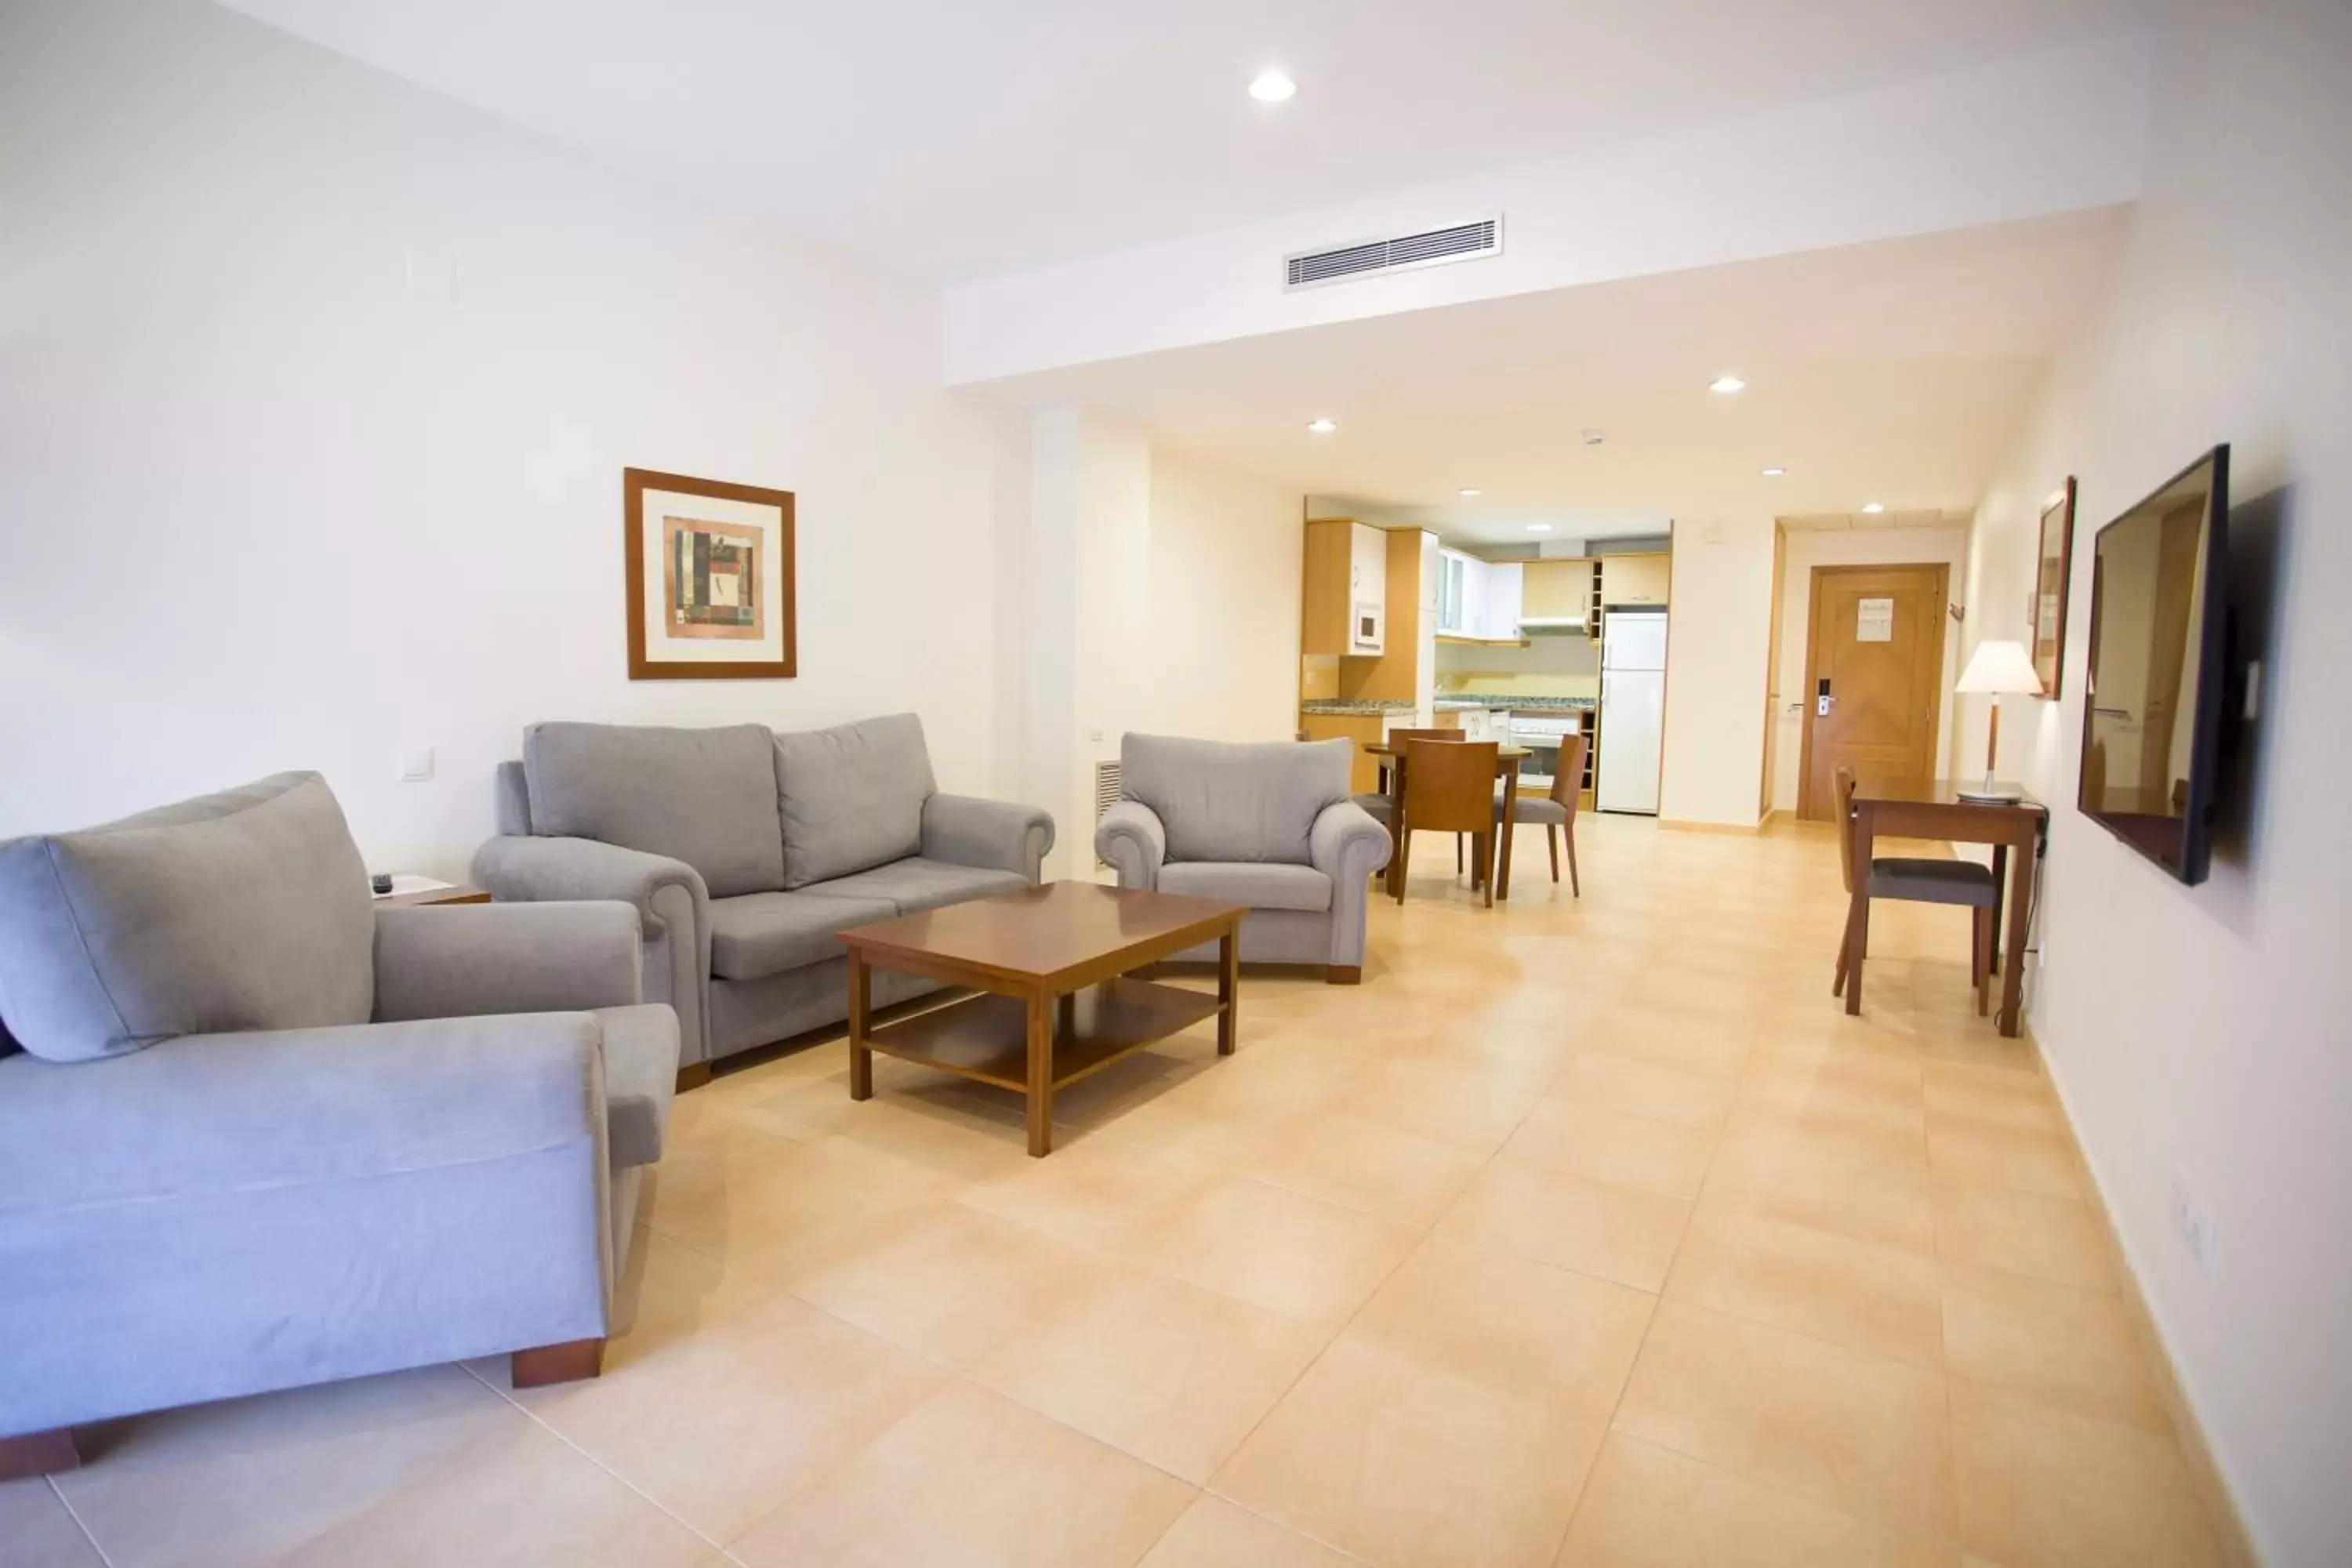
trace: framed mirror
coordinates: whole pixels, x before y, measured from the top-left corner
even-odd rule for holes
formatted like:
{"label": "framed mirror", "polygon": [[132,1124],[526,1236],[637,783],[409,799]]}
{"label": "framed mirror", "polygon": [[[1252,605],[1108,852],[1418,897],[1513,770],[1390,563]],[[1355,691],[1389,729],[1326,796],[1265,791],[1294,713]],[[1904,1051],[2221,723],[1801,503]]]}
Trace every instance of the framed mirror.
{"label": "framed mirror", "polygon": [[2048,700],[2059,697],[2063,658],[2066,604],[2077,481],[2070,475],[2061,489],[2050,497],[2040,514],[2036,576],[2032,616],[2032,651],[2034,667]]}

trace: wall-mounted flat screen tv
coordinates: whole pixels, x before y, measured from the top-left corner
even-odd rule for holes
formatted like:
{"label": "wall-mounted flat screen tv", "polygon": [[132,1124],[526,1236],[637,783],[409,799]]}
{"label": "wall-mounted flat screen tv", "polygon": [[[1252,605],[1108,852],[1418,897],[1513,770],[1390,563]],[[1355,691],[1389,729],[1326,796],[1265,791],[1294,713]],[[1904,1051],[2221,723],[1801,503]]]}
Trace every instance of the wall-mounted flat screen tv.
{"label": "wall-mounted flat screen tv", "polygon": [[2098,531],[2095,543],[2089,676],[2078,804],[2082,811],[2184,883],[2200,883],[2208,873],[2227,670],[2227,599],[2224,580],[2228,447],[2219,446]]}

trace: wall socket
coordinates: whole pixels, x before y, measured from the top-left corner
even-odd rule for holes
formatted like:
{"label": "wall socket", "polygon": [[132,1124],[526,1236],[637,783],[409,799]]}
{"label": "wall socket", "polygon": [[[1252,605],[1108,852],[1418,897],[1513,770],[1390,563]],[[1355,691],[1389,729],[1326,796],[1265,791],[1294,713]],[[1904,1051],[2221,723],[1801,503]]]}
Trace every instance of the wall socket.
{"label": "wall socket", "polygon": [[395,755],[395,778],[397,782],[427,782],[435,776],[435,754],[431,748],[400,749]]}
{"label": "wall socket", "polygon": [[2170,1198],[2170,1215],[2175,1228],[2196,1259],[2201,1271],[2209,1275],[2214,1274],[2217,1259],[2217,1238],[2212,1221],[2181,1176],[2175,1173]]}

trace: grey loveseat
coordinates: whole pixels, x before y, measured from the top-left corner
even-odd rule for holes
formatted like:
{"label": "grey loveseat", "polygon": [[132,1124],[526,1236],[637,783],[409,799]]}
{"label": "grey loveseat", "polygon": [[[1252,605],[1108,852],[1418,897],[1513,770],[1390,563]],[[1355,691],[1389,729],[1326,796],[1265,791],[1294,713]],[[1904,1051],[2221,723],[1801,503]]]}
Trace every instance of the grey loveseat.
{"label": "grey loveseat", "polygon": [[[1121,798],[1097,823],[1097,853],[1116,869],[1120,886],[1223,898],[1251,905],[1240,931],[1243,962],[1321,965],[1333,984],[1360,982],[1365,946],[1369,879],[1391,858],[1391,834],[1349,797],[1350,748],[1347,741],[1242,744],[1129,733],[1121,743]],[[1205,947],[1181,958],[1214,956]]]}
{"label": "grey loveseat", "polygon": [[338,804],[316,773],[289,773],[84,831],[0,843],[0,1475],[70,1466],[73,1426],[166,1407],[446,1361],[511,1352],[518,1384],[594,1374],[642,1169],[659,1157],[677,1068],[676,1019],[667,1006],[640,1005],[638,917],[621,903],[377,909]]}
{"label": "grey loveseat", "polygon": [[[499,900],[614,898],[635,906],[644,922],[646,993],[676,1007],[681,1023],[683,1082],[695,1082],[725,1056],[846,1019],[848,963],[834,935],[845,928],[1034,884],[1055,836],[1051,816],[1037,808],[937,792],[919,719],[905,713],[815,731],[773,732],[760,724],[695,730],[543,722],[525,731],[523,757],[498,772],[499,836],[477,852],[472,876]],[[877,971],[873,1004],[883,1006],[938,988],[920,977]]]}

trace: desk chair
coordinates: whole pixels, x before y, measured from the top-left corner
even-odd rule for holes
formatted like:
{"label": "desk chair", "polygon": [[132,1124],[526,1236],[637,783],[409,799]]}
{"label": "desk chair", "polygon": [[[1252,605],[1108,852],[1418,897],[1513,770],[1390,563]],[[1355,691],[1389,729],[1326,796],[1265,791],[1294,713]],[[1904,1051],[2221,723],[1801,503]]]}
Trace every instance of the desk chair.
{"label": "desk chair", "polygon": [[[1918,858],[1873,858],[1866,873],[1866,897],[1963,906],[1971,909],[1971,977],[1977,989],[1979,1016],[1987,1013],[1995,941],[1994,912],[1999,898],[1998,883],[1990,868],[1969,860]],[[1854,895],[1854,776],[1851,768],[1839,766],[1834,773],[1834,797],[1837,803],[1842,878],[1850,898]],[[1842,937],[1832,994],[1841,995],[1849,974],[1859,968],[1864,954],[1851,952]]]}

